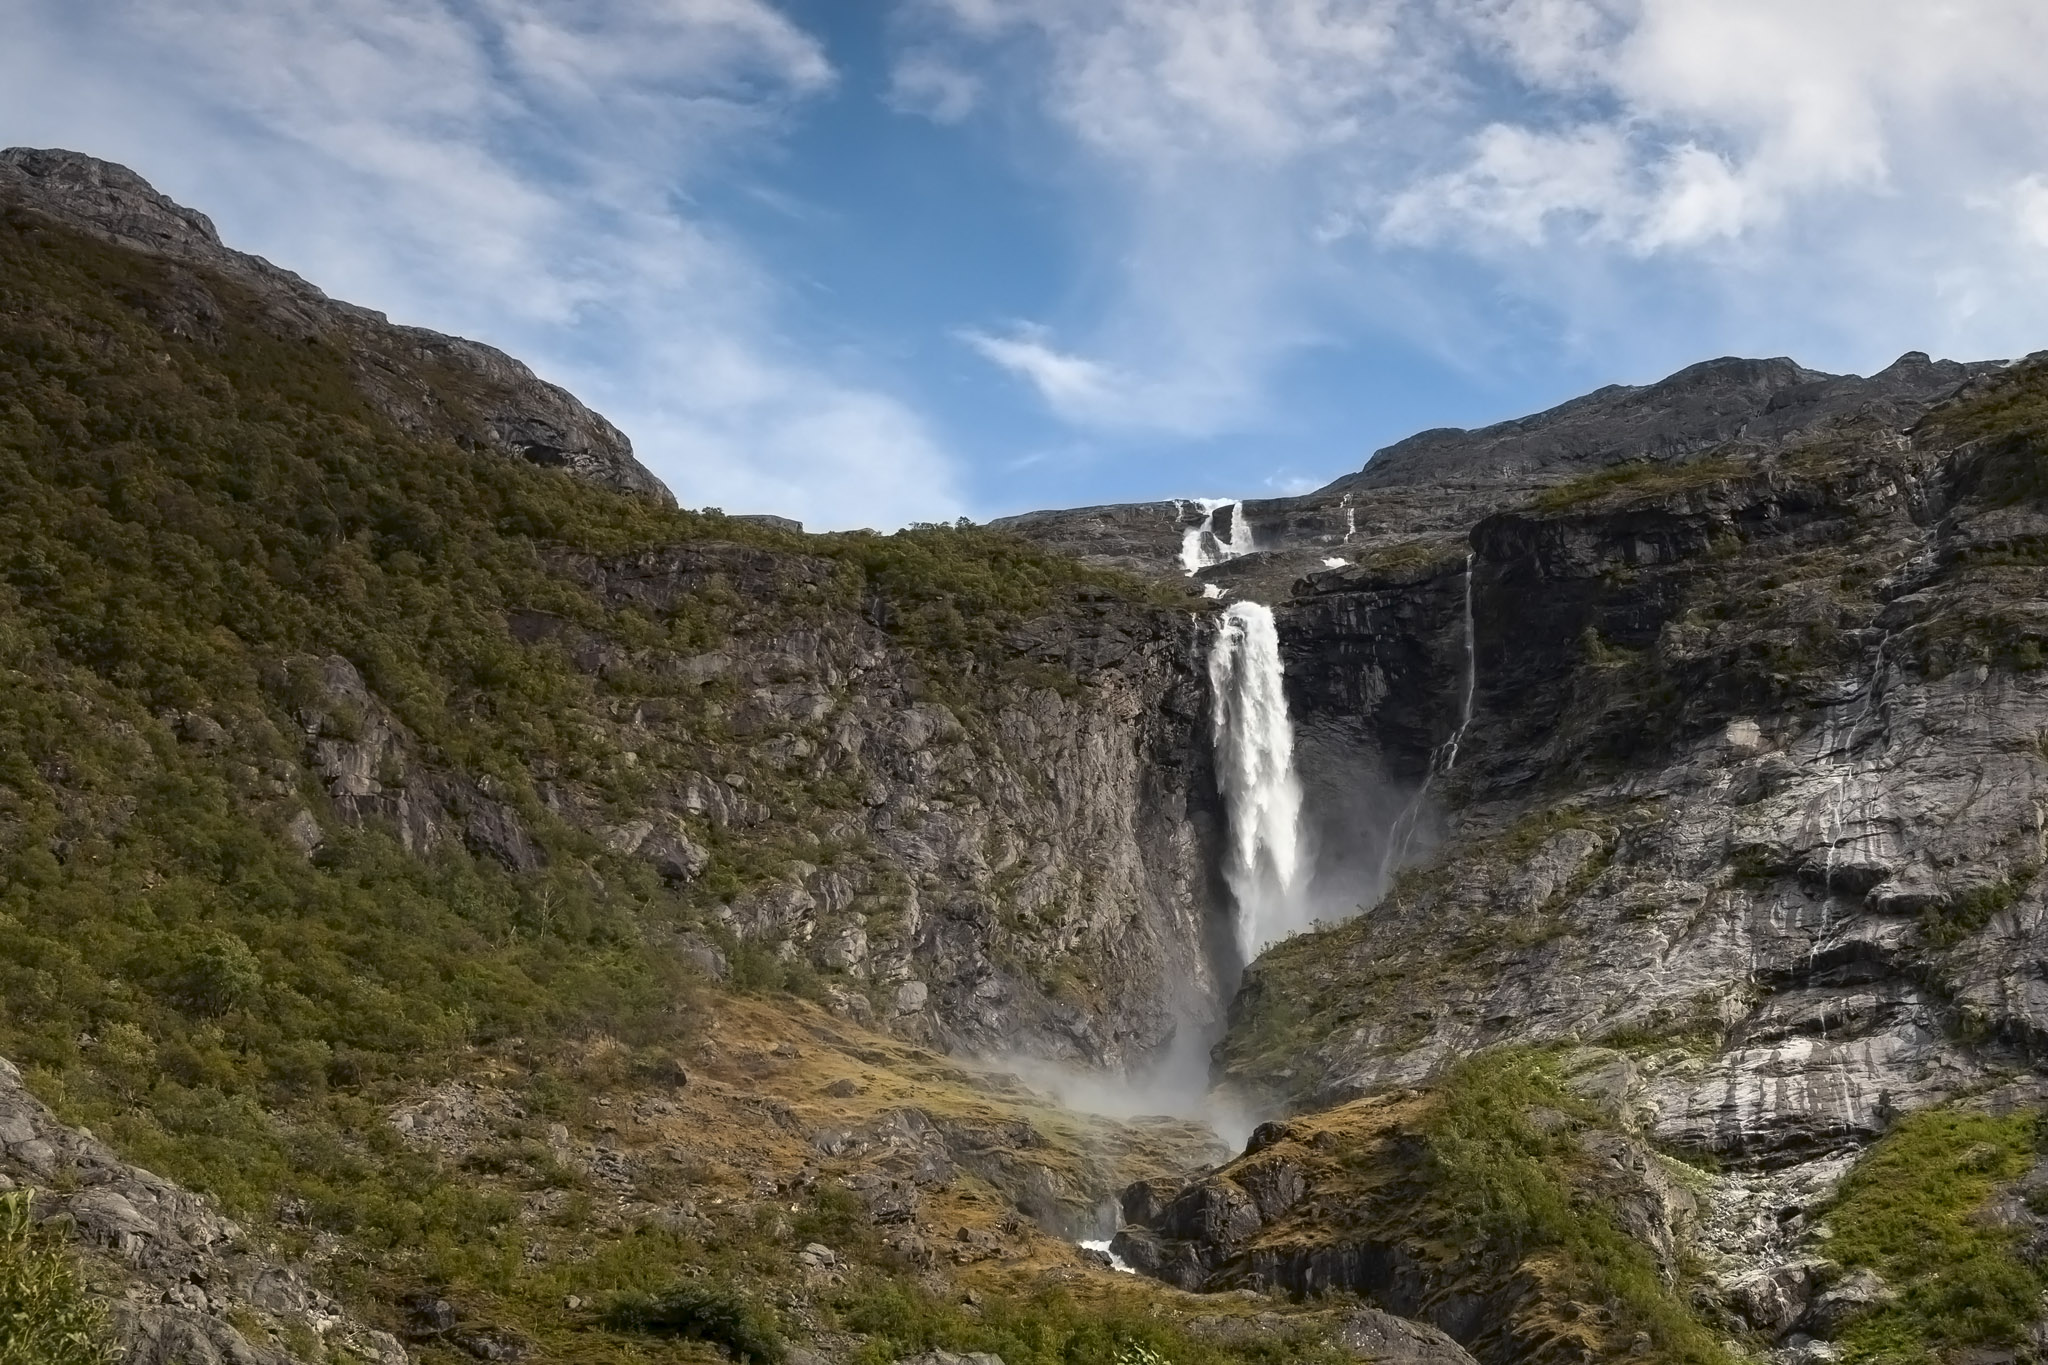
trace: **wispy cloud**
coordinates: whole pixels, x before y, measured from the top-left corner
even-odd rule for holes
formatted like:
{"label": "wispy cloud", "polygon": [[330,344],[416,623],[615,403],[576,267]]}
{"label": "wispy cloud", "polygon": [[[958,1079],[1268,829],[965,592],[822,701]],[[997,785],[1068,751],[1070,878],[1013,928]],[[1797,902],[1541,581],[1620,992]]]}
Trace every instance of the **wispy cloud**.
{"label": "wispy cloud", "polygon": [[1102,365],[1085,358],[1060,352],[1048,343],[1044,329],[1025,325],[1008,337],[969,329],[960,333],[963,340],[988,360],[1028,380],[1051,407],[1078,420],[1111,421],[1115,411],[1128,400],[1119,377]]}
{"label": "wispy cloud", "polygon": [[61,143],[130,163],[169,192],[213,214],[236,245],[264,252],[342,296],[505,346],[607,410],[686,503],[786,512],[818,525],[889,525],[961,511],[956,469],[915,412],[862,375],[817,362],[784,339],[782,287],[746,247],[690,206],[691,189],[765,146],[840,78],[819,42],[763,0],[656,0],[632,5],[560,0],[24,0],[9,16],[10,80],[0,91],[0,120],[9,141]]}
{"label": "wispy cloud", "polygon": [[[1154,420],[1163,429],[1221,430],[1269,421],[1274,376],[1331,333],[1385,332],[1468,358],[1498,345],[1498,327],[1537,328],[1613,372],[1631,373],[1649,338],[1685,328],[1693,351],[1798,349],[1813,362],[1845,367],[1913,346],[1981,356],[2034,348],[2048,301],[2040,148],[2048,143],[2048,10],[2032,0],[1809,0],[1028,0],[912,0],[925,49],[995,53],[1083,160],[1070,192],[1099,246],[1099,287],[1054,318],[1066,367],[1120,376],[1126,391],[1205,396],[1198,419],[1169,403],[1073,403],[1013,354],[984,353],[1029,378],[1062,416],[1087,424]],[[1191,322],[1216,334],[1191,347]]]}
{"label": "wispy cloud", "polygon": [[981,100],[982,84],[977,76],[929,51],[911,50],[898,56],[891,69],[889,96],[891,106],[899,112],[921,115],[941,124],[957,123],[973,112]]}

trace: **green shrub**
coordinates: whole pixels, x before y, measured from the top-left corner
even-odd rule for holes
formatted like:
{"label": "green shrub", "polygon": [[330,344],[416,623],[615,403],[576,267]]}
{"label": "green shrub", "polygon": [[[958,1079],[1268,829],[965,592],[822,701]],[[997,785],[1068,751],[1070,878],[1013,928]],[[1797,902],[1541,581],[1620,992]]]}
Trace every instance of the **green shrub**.
{"label": "green shrub", "polygon": [[1981,884],[1960,892],[1924,911],[1921,917],[1922,932],[1929,942],[1937,946],[1951,946],[1982,930],[1994,918],[2015,904],[2035,879],[2039,869],[2031,865],[2023,865],[1999,881]]}
{"label": "green shrub", "polygon": [[1899,1296],[1852,1322],[1840,1336],[1848,1361],[1932,1362],[1966,1349],[2016,1346],[2024,1342],[2048,1280],[2023,1256],[2017,1231],[1980,1218],[1986,1202],[1998,1188],[2019,1178],[2035,1161],[2043,1122],[2033,1112],[2002,1116],[1929,1109],[1903,1119],[1845,1178],[1825,1218],[1831,1232],[1825,1251],[1843,1266],[1873,1269]]}
{"label": "green shrub", "polygon": [[253,1001],[263,986],[263,978],[257,958],[240,938],[216,929],[206,935],[188,951],[171,988],[173,997],[190,1012],[203,1017],[219,1017]]}
{"label": "green shrub", "polygon": [[56,1238],[36,1226],[30,1212],[31,1192],[18,1190],[0,1196],[0,1365],[112,1365],[116,1358],[102,1313],[79,1286],[66,1250]]}
{"label": "green shrub", "polygon": [[607,1324],[616,1330],[705,1341],[723,1348],[735,1359],[758,1365],[775,1365],[786,1355],[786,1346],[771,1316],[747,1297],[729,1285],[720,1283],[686,1283],[653,1295],[627,1295],[615,1302],[606,1315]]}

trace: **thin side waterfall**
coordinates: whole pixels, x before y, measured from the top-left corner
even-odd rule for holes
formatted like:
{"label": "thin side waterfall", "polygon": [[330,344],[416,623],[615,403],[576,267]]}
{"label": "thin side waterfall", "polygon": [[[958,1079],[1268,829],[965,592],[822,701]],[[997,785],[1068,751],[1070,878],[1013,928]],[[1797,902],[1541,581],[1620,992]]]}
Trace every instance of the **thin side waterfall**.
{"label": "thin side waterfall", "polygon": [[[1250,552],[1255,548],[1251,529],[1240,500],[1203,498],[1190,500],[1204,513],[1201,523],[1184,531],[1181,553],[1181,561],[1185,572],[1191,575],[1203,568],[1216,565]],[[1218,535],[1216,524],[1218,512],[1227,512],[1225,534]],[[1177,505],[1185,515],[1185,502],[1177,501]]]}
{"label": "thin side waterfall", "polygon": [[1473,553],[1468,551],[1464,570],[1463,623],[1465,659],[1464,683],[1459,724],[1445,747],[1442,770],[1448,773],[1455,765],[1463,737],[1471,723],[1476,691],[1476,656],[1473,599]]}
{"label": "thin side waterfall", "polygon": [[1434,751],[1420,787],[1389,829],[1381,861],[1379,883],[1384,891],[1410,852],[1419,820],[1436,777],[1453,770],[1465,735],[1473,718],[1476,695],[1476,642],[1474,618],[1474,554],[1468,551],[1465,559],[1462,620],[1465,663],[1459,721],[1449,738]]}
{"label": "thin side waterfall", "polygon": [[1236,903],[1236,938],[1243,962],[1251,962],[1265,946],[1309,925],[1301,878],[1301,789],[1293,761],[1293,732],[1284,692],[1282,664],[1272,610],[1261,603],[1238,602],[1225,609],[1208,662],[1212,700],[1212,739],[1229,828],[1224,872]]}

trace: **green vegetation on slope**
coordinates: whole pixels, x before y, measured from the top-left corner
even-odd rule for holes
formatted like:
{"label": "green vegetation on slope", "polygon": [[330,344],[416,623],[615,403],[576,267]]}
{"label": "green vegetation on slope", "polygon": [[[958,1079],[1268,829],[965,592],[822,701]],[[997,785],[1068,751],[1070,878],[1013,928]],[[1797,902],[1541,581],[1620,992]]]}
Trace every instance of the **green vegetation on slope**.
{"label": "green vegetation on slope", "polygon": [[1728,457],[1710,456],[1680,461],[1634,460],[1601,468],[1544,489],[1533,498],[1530,505],[1539,511],[1552,512],[1581,509],[1616,497],[1643,498],[1686,491],[1751,474],[1753,467]]}
{"label": "green vegetation on slope", "polygon": [[[519,1293],[526,1231],[511,1207],[402,1141],[385,1120],[385,1106],[475,1062],[477,1048],[516,1059],[509,1083],[539,1119],[578,1102],[562,1078],[580,1041],[606,1037],[650,1054],[695,1026],[700,984],[660,943],[745,878],[748,850],[726,848],[701,888],[680,892],[551,815],[533,774],[589,784],[630,803],[639,777],[601,725],[614,701],[660,694],[660,679],[592,677],[557,642],[519,643],[507,613],[540,610],[633,648],[699,654],[732,634],[860,612],[884,625],[950,699],[987,695],[967,683],[1018,668],[1001,641],[1021,623],[1085,597],[1151,591],[995,534],[965,528],[801,538],[722,517],[667,510],[495,456],[406,437],[360,399],[348,356],[324,339],[280,336],[256,299],[226,280],[203,281],[224,310],[217,341],[180,340],[148,321],[184,283],[171,268],[8,211],[0,216],[0,1053],[22,1062],[37,1092],[153,1170],[218,1194],[235,1214],[261,1221],[293,1208],[292,1238],[345,1237],[338,1277],[379,1294],[420,1282]],[[543,845],[546,867],[524,875],[452,848],[413,857],[390,829],[328,829],[313,860],[283,837],[298,810],[333,813],[303,758],[319,658],[345,656],[408,732],[426,764],[489,784]],[[831,572],[768,602],[707,590],[660,617],[606,605],[555,566],[567,557],[719,541],[815,556]],[[668,683],[674,714],[714,752],[721,735],[701,690]],[[651,1282],[703,1248],[673,1241],[633,1273]],[[328,713],[325,735],[344,739],[360,718]]]}
{"label": "green vegetation on slope", "polygon": [[64,1248],[54,1236],[37,1228],[30,1215],[31,1190],[18,1190],[0,1195],[0,1365],[113,1365],[114,1357],[101,1311],[82,1289]]}
{"label": "green vegetation on slope", "polygon": [[1532,1115],[1545,1110],[1587,1125],[1598,1125],[1601,1119],[1560,1083],[1555,1056],[1523,1049],[1503,1049],[1478,1055],[1455,1066],[1441,1082],[1438,1103],[1425,1128],[1436,1200],[1442,1201],[1460,1238],[1498,1248],[1511,1258],[1545,1260],[1556,1266],[1563,1288],[1575,1301],[1603,1306],[1617,1320],[1616,1336],[1625,1341],[1633,1332],[1647,1332],[1658,1359],[1697,1365],[1725,1365],[1729,1355],[1664,1280],[1648,1248],[1622,1230],[1597,1200],[1589,1200],[1572,1175],[1585,1158],[1569,1123],[1539,1128]]}
{"label": "green vegetation on slope", "polygon": [[902,1277],[871,1277],[848,1289],[835,1306],[842,1326],[871,1337],[858,1358],[859,1365],[880,1365],[933,1350],[996,1353],[1009,1365],[1221,1365],[1230,1360],[1254,1365],[1334,1365],[1351,1357],[1319,1343],[1311,1333],[1262,1329],[1224,1346],[1195,1336],[1156,1315],[1134,1311],[1135,1306],[1084,1304],[1057,1289],[1030,1295],[990,1299],[977,1311],[966,1311]]}
{"label": "green vegetation on slope", "polygon": [[1995,1189],[2019,1179],[2037,1159],[2042,1120],[2032,1112],[2003,1116],[1930,1109],[1905,1118],[1846,1177],[1827,1216],[1827,1254],[1846,1267],[1871,1269],[1898,1293],[1896,1300],[1868,1312],[1847,1327],[1840,1338],[1850,1362],[1934,1362],[1964,1348],[2016,1346],[2024,1341],[2048,1284],[2037,1267],[2019,1255],[2019,1232],[1981,1216]]}

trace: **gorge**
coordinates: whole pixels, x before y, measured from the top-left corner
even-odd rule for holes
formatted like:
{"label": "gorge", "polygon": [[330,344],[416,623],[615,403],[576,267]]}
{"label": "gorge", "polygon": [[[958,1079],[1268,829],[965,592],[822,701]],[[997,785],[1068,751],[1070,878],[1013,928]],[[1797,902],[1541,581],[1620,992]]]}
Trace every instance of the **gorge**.
{"label": "gorge", "polygon": [[[1868,378],[1727,358],[1480,431],[1424,431],[1313,494],[1050,510],[975,526],[809,535],[777,521],[678,508],[609,422],[494,349],[392,323],[221,243],[207,219],[92,157],[0,152],[0,1193],[25,1212],[5,1256],[54,1255],[133,1362],[755,1360],[1112,1365],[1215,1361],[2036,1360],[2048,1339],[2039,1041],[2047,1031],[2048,359],[1961,364],[1910,354]],[[1227,1146],[1193,1116],[1228,1100],[1257,1122]]]}

